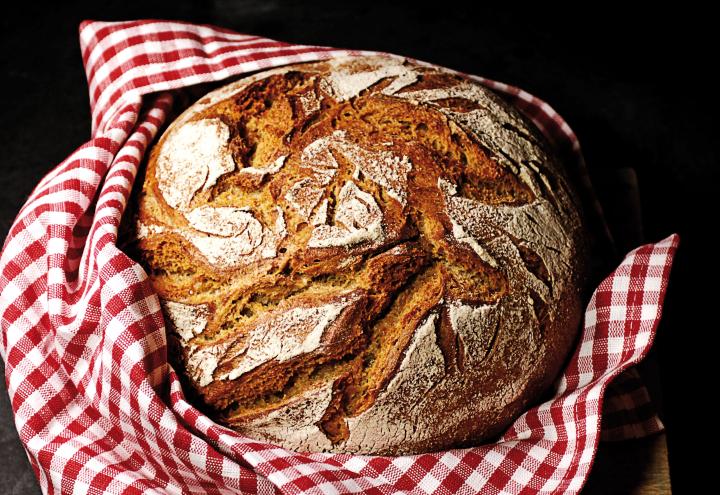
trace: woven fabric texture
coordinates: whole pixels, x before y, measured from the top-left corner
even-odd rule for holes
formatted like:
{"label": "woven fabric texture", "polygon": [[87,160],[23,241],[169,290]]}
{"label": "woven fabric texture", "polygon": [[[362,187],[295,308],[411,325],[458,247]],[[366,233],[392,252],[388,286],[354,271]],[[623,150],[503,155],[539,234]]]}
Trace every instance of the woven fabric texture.
{"label": "woven fabric texture", "polygon": [[[581,338],[549,401],[524,412],[495,444],[421,455],[392,457],[297,453],[247,438],[213,422],[186,401],[177,376],[168,363],[164,324],[159,302],[142,268],[116,246],[119,223],[146,149],[169,118],[175,100],[184,95],[182,88],[285,64],[373,52],[295,45],[207,26],[149,20],[118,23],[84,22],[80,28],[80,41],[88,79],[92,114],[93,137],[44,177],[31,194],[11,228],[0,257],[0,312],[7,385],[20,438],[45,493],[446,493],[575,493],[583,486],[601,436],[614,439],[643,436],[663,429],[636,374],[620,374],[643,358],[653,342],[678,235],[635,249],[599,284],[587,306]],[[501,93],[532,119],[551,141],[571,155],[570,165],[589,188],[577,138],[560,116],[546,103],[515,87],[471,76]]]}

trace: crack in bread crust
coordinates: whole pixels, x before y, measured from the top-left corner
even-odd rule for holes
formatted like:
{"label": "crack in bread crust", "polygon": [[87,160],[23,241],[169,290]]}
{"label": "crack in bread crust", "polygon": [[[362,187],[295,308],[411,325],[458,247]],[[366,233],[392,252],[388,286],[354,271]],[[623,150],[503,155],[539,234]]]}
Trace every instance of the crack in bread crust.
{"label": "crack in bread crust", "polygon": [[565,174],[540,135],[527,120],[484,87],[448,70],[392,57],[351,57],[275,69],[254,75],[209,94],[177,118],[150,153],[128,249],[142,262],[161,298],[169,332],[170,357],[192,394],[214,418],[244,433],[298,450],[391,454],[410,453],[464,445],[496,435],[553,380],[572,343],[579,323],[584,250],[581,217]]}

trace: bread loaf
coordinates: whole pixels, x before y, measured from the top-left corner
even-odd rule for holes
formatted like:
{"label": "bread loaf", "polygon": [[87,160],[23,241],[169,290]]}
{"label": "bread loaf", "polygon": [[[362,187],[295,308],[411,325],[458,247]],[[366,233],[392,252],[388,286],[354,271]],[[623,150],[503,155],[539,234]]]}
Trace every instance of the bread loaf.
{"label": "bread loaf", "polygon": [[384,454],[407,454],[475,444],[501,433],[556,377],[574,341],[581,317],[581,289],[585,268],[582,223],[578,203],[561,166],[533,125],[490,90],[449,70],[392,57],[349,57],[264,71],[228,85],[203,97],[173,122],[150,153],[137,205],[134,235],[140,259],[160,297],[167,324],[170,360],[185,382],[188,393],[215,420],[249,436],[296,450]]}

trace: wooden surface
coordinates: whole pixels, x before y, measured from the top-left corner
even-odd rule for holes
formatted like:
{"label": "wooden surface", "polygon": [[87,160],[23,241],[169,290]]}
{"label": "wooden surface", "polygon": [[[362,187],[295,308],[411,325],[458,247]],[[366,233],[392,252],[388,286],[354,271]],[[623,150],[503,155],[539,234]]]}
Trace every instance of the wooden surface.
{"label": "wooden surface", "polygon": [[648,438],[618,442],[600,442],[594,465],[588,478],[583,494],[614,494],[655,495],[672,493],[669,470],[666,435],[662,433]]}

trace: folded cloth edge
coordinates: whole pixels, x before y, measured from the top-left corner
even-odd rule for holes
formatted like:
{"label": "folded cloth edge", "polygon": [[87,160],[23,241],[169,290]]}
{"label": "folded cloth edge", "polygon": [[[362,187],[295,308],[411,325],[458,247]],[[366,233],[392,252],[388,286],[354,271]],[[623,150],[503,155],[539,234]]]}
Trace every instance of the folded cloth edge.
{"label": "folded cloth edge", "polygon": [[[17,282],[17,270],[19,267],[17,263],[11,263],[7,260],[5,255],[2,261],[0,264],[3,270],[3,282],[7,281],[10,280],[14,282],[12,285],[7,285],[3,283],[3,292],[2,296],[3,298],[2,304],[3,314],[3,321],[2,319],[3,327],[3,352],[4,358],[7,346],[9,343],[7,340],[7,332],[11,327],[17,331],[17,319],[11,319],[15,315],[10,315],[10,318],[6,318],[9,314],[7,309],[12,309],[11,313],[12,312],[18,312],[18,306],[13,304],[5,305],[8,301],[7,297],[13,295],[6,291],[7,287],[14,287]],[[123,100],[124,104],[120,106],[120,110],[123,110],[119,113],[114,114],[117,118],[118,114],[120,118],[114,120],[114,125],[109,126],[105,131],[111,136],[118,136],[123,133],[119,132],[123,130],[126,134],[130,135],[133,128],[143,128],[141,127],[135,127],[135,122],[137,119],[137,115],[135,118],[122,118],[124,114],[127,117],[133,112],[138,113],[140,108],[139,107],[141,100],[138,93],[129,93],[130,98],[127,100]],[[37,230],[37,221],[45,212],[36,213],[32,212],[36,214],[20,219],[21,214],[18,219],[23,223],[25,227],[31,227]],[[7,376],[8,385],[11,392],[11,397],[13,393],[18,391],[17,383],[12,384],[13,380],[17,380],[17,376],[11,376],[12,370],[12,365],[8,367],[9,370]],[[14,238],[18,236],[27,235],[28,230],[32,231],[32,229],[25,229],[15,230],[14,234],[11,228],[11,234],[6,241],[6,246],[3,252],[4,255],[8,253],[6,250],[10,241],[12,236]],[[59,174],[51,174],[48,180],[44,179],[39,186],[43,186],[43,184],[46,186],[54,186],[56,191],[57,191],[58,184],[53,182],[54,177],[56,179]],[[507,489],[511,492],[515,490],[513,483],[519,483],[511,477],[509,480],[506,480],[503,486],[503,490]],[[111,149],[101,149],[106,154],[110,154],[114,159],[113,164],[117,164],[119,160],[117,160],[121,146],[117,146],[116,153],[109,153]],[[677,235],[673,238],[669,238],[657,244],[661,245],[665,242],[670,242],[673,246],[673,250],[677,245]],[[90,22],[91,23],[84,24],[81,28],[81,32],[92,27],[94,23]],[[497,487],[503,481],[493,480],[492,475],[491,475],[489,480],[487,480],[488,483],[493,484],[498,483]],[[87,55],[89,60],[90,54],[84,48],[83,53],[83,58],[85,61]],[[111,172],[106,174],[101,174],[102,177],[105,177],[105,182],[112,176]],[[573,484],[571,483],[567,486],[572,490],[579,489],[576,481],[574,486],[569,486]],[[28,204],[39,199],[37,195],[33,195],[29,201]],[[48,219],[46,218],[40,222],[40,228],[44,225],[47,226]],[[654,328],[653,328],[649,337],[648,338],[648,342],[650,342],[652,338],[652,333],[654,332]],[[323,56],[328,53],[329,53],[335,49],[329,49],[328,51],[322,52]],[[22,430],[20,424],[18,424],[19,430],[21,433],[21,438],[23,438]],[[109,24],[105,24],[105,26],[110,26],[119,24],[123,23],[113,23]],[[82,216],[81,218],[92,220],[94,217],[88,217]],[[100,133],[98,139],[102,140],[104,133]],[[378,53],[376,52],[360,52],[352,51],[355,53]],[[518,466],[514,473],[517,473],[522,466]],[[194,26],[189,24],[185,26],[188,28],[194,28]],[[36,456],[35,459],[31,459],[31,462],[36,461],[40,461]],[[38,288],[29,284],[28,286],[36,290]],[[102,181],[98,178],[97,186],[99,186]],[[140,158],[136,156],[134,161],[138,162]],[[36,467],[36,474],[37,472],[38,464],[33,463]],[[69,160],[63,164],[69,164],[72,162]],[[297,479],[292,482],[296,484],[298,483]],[[88,159],[86,158],[80,158],[80,161]],[[344,51],[340,49],[339,53],[344,53]],[[664,295],[664,288],[663,290],[660,296]],[[14,389],[11,389],[10,385],[14,385]],[[61,174],[64,171],[66,172],[67,170],[60,170]],[[33,235],[31,231],[30,238],[32,239]],[[328,47],[320,47],[322,50]],[[82,152],[83,148],[81,148],[78,152]],[[24,269],[20,269],[21,275]],[[443,479],[447,479],[450,477],[449,475]],[[37,239],[34,239],[33,242],[37,242]],[[37,377],[32,379],[33,380],[39,379]],[[136,168],[137,163],[133,164]],[[25,208],[20,212],[26,211]],[[21,403],[18,407],[22,407]],[[451,475],[454,471],[450,471]],[[423,487],[421,484],[417,486]],[[67,262],[67,259],[62,262]],[[89,274],[86,271],[85,275]],[[29,403],[26,400],[25,404]],[[41,187],[39,187],[39,189],[44,189]],[[225,32],[224,30],[219,32]],[[103,158],[107,158],[104,155]],[[56,237],[52,239],[58,239]],[[473,486],[472,484],[467,486]],[[42,238],[42,233],[40,233],[41,236]],[[593,456],[594,454],[594,449],[593,450]],[[579,145],[577,149],[579,150]],[[157,128],[154,130],[157,131]],[[138,154],[141,156],[141,153]],[[96,27],[100,27],[99,25]],[[161,91],[161,89],[157,91]],[[87,148],[83,149],[87,150]],[[598,419],[599,421],[599,414]],[[584,475],[583,480],[584,482]]]}

